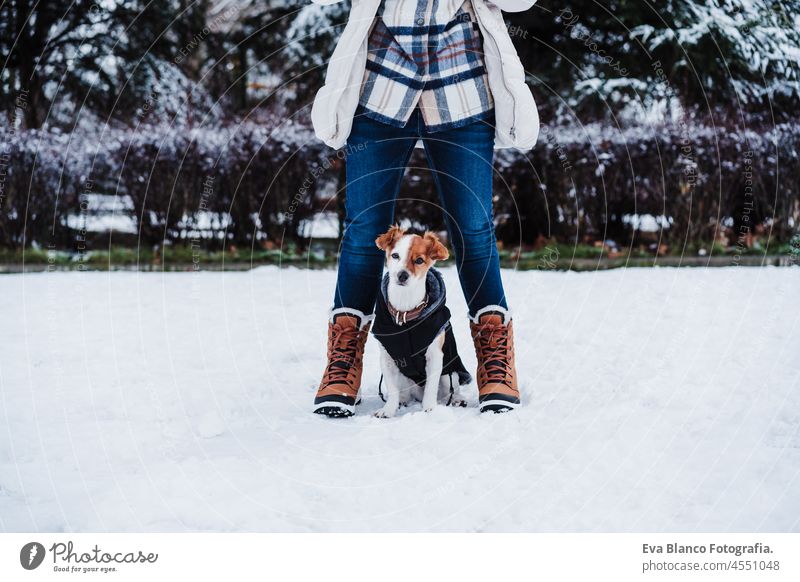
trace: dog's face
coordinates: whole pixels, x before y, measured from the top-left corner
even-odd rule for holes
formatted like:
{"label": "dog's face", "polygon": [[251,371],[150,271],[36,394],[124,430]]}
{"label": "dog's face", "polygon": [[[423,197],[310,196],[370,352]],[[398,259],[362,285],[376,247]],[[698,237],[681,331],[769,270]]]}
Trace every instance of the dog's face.
{"label": "dog's face", "polygon": [[415,234],[406,234],[404,229],[393,225],[388,231],[376,239],[376,245],[386,253],[387,267],[390,278],[390,284],[404,286],[426,280],[428,270],[439,260],[443,260],[449,258],[449,252],[436,235],[429,231],[422,236]]}

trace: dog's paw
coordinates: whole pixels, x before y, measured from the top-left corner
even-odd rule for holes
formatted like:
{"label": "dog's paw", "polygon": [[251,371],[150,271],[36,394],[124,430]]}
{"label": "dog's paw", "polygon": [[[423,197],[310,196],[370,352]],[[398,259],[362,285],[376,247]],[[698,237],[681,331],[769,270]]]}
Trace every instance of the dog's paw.
{"label": "dog's paw", "polygon": [[467,401],[462,399],[453,399],[448,405],[448,406],[457,407],[466,407],[467,405]]}
{"label": "dog's paw", "polygon": [[435,409],[436,405],[436,404],[429,405],[425,405],[425,403],[423,403],[423,408],[424,412],[429,413],[433,411]]}
{"label": "dog's paw", "polygon": [[390,408],[384,407],[373,414],[377,418],[391,418],[395,416],[396,411]]}

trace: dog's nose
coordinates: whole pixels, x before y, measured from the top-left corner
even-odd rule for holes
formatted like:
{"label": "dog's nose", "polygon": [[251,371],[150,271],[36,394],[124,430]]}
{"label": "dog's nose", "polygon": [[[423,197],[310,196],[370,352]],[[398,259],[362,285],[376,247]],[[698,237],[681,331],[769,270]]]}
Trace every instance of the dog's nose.
{"label": "dog's nose", "polygon": [[398,274],[398,280],[401,284],[406,282],[409,278],[409,274],[405,271],[400,271]]}

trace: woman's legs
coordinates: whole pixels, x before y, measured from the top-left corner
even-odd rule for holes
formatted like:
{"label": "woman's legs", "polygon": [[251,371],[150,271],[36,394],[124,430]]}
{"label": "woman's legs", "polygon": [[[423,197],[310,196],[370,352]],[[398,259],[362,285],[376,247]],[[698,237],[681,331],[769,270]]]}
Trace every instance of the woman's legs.
{"label": "woman's legs", "polygon": [[[361,117],[355,119],[348,145],[345,231],[340,256],[337,285],[328,336],[328,362],[315,401],[315,412],[332,416],[347,416],[353,413],[360,386],[362,358],[369,326],[365,317],[373,312],[385,258],[374,242],[393,220],[395,202],[406,165],[421,130],[417,111],[404,129],[399,129]],[[470,326],[478,360],[479,403],[481,411],[502,411],[516,407],[520,402],[515,372],[512,327],[501,279],[492,216],[492,166],[494,131],[490,124],[479,122],[461,128],[422,135],[443,207],[463,291],[469,306]]]}
{"label": "woman's legs", "polygon": [[424,140],[428,161],[433,173],[444,212],[463,292],[467,301],[470,317],[486,306],[507,307],[499,266],[499,259],[494,231],[492,207],[492,188],[494,129],[490,123],[477,122],[466,126],[425,135]]}
{"label": "woman's legs", "polygon": [[400,129],[379,123],[362,116],[356,116],[347,146],[346,173],[347,178],[345,230],[340,255],[336,290],[328,328],[327,364],[314,401],[314,412],[332,417],[345,417],[353,414],[360,390],[364,349],[369,332],[370,320],[379,288],[385,255],[376,246],[375,239],[386,230],[393,220],[395,202],[406,166],[417,137],[405,128]]}
{"label": "woman's legs", "polygon": [[375,239],[387,229],[393,220],[395,203],[407,163],[416,141],[416,125],[410,122],[406,128],[393,127],[362,116],[356,116],[347,146],[346,173],[346,208],[345,229],[340,253],[337,282],[333,307],[356,309],[367,315],[372,314],[380,284],[385,254],[376,247]]}
{"label": "woman's legs", "polygon": [[469,307],[470,327],[478,362],[477,375],[480,412],[503,412],[518,407],[520,399],[515,367],[513,328],[502,284],[492,216],[492,166],[494,129],[490,124],[479,122],[464,127],[427,135],[424,142],[443,206],[461,283]]}

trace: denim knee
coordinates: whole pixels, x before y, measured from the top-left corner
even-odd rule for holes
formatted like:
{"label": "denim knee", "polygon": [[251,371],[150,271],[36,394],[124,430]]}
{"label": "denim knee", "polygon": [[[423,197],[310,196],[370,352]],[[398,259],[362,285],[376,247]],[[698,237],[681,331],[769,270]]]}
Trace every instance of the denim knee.
{"label": "denim knee", "polygon": [[342,251],[355,255],[367,258],[376,258],[381,261],[384,255],[381,250],[377,248],[375,241],[385,230],[369,221],[356,220],[346,225],[344,235],[342,241]]}
{"label": "denim knee", "polygon": [[497,255],[496,240],[492,223],[487,221],[481,225],[458,229],[453,233],[453,237],[452,245],[456,254],[464,261],[476,261],[489,259]]}

